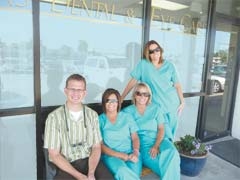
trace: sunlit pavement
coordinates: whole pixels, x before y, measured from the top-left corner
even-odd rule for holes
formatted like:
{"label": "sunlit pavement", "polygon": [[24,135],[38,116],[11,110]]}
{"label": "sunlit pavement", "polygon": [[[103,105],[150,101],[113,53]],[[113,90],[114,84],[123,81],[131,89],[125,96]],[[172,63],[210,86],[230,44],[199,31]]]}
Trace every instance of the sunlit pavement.
{"label": "sunlit pavement", "polygon": [[[181,180],[239,180],[240,174],[240,168],[239,168],[211,153],[209,153],[208,158],[206,164],[201,172],[198,176],[194,177],[190,177],[183,175],[181,175]],[[159,180],[159,177],[154,174],[150,174],[148,175],[143,177],[142,180]],[[235,157],[238,158],[240,158],[240,154],[239,157]]]}

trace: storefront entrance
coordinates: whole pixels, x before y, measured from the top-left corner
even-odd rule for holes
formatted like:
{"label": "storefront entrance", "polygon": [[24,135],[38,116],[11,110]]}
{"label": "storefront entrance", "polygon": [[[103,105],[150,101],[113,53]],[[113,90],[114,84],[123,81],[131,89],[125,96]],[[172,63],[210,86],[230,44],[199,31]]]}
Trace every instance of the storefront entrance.
{"label": "storefront entrance", "polygon": [[222,136],[231,135],[232,120],[233,112],[233,108],[235,100],[236,91],[237,83],[236,79],[238,76],[238,63],[239,56],[237,52],[239,52],[239,36],[240,28],[239,19],[230,18],[225,16],[220,15],[216,15],[216,30],[213,34],[212,44],[210,42],[210,47],[213,51],[212,56],[210,54],[208,61],[209,61],[207,73],[206,95],[203,99],[202,120],[199,137],[203,140],[215,139]]}

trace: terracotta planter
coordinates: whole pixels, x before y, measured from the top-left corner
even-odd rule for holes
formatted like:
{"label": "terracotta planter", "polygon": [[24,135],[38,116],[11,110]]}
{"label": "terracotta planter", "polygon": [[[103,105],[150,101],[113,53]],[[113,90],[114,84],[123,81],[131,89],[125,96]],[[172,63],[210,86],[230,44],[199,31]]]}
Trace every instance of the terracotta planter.
{"label": "terracotta planter", "polygon": [[201,171],[205,165],[207,160],[207,154],[203,156],[198,157],[190,156],[183,154],[180,153],[181,163],[180,165],[181,169],[181,174],[183,174],[189,176],[197,176]]}

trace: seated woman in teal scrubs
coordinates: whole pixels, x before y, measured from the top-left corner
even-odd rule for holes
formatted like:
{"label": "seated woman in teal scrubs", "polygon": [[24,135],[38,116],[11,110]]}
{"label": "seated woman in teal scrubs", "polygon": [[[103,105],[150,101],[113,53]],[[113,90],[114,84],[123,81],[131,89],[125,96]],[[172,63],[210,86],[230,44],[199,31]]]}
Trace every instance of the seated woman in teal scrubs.
{"label": "seated woman in teal scrubs", "polygon": [[103,139],[102,146],[102,159],[105,164],[113,174],[116,180],[140,180],[140,176],[142,168],[142,164],[140,155],[139,150],[139,139],[137,133],[138,127],[132,116],[129,113],[119,112],[121,108],[120,95],[118,91],[110,88],[105,91],[102,97],[102,101],[103,113],[99,116],[99,120],[100,128],[102,135]]}
{"label": "seated woman in teal scrubs", "polygon": [[158,175],[159,175],[161,180],[180,180],[180,159],[179,154],[172,141],[172,134],[163,112],[159,105],[151,103],[151,91],[147,84],[143,83],[140,83],[136,85],[133,93],[132,100],[134,104],[127,107],[122,110],[132,115],[136,122],[139,128],[138,133],[140,140],[140,151],[142,158],[143,165],[149,168]]}

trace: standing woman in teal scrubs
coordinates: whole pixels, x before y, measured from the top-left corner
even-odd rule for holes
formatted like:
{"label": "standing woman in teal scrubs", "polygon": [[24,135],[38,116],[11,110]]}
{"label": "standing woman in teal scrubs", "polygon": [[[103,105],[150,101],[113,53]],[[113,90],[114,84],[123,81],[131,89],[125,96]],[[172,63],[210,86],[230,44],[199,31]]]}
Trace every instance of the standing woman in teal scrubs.
{"label": "standing woman in teal scrubs", "polygon": [[140,155],[139,150],[139,138],[137,134],[138,127],[132,116],[129,113],[119,112],[121,108],[120,94],[117,90],[109,88],[104,93],[102,97],[102,101],[103,113],[99,117],[100,128],[102,135],[103,139],[102,146],[102,159],[105,164],[113,174],[116,180],[140,180],[140,176],[142,169],[142,164]]}
{"label": "standing woman in teal scrubs", "polygon": [[144,83],[139,83],[135,88],[133,93],[132,100],[134,104],[127,107],[123,109],[123,111],[131,114],[139,127],[138,133],[140,140],[140,151],[142,158],[143,165],[149,168],[158,175],[160,176],[160,180],[180,180],[180,159],[179,154],[172,141],[172,133],[168,131],[168,122],[166,122],[164,114],[161,109],[159,105],[151,103],[151,91],[148,85]]}
{"label": "standing woman in teal scrubs", "polygon": [[145,46],[143,54],[144,59],[140,60],[136,66],[131,73],[132,78],[128,83],[125,89],[122,94],[122,101],[130,91],[137,83],[137,81],[147,83],[150,87],[153,94],[152,101],[157,104],[159,104],[168,115],[169,120],[169,124],[174,137],[175,136],[178,123],[178,116],[182,111],[184,107],[184,100],[181,86],[178,79],[176,70],[173,64],[168,61],[163,59],[163,50],[161,46],[155,41],[151,39]]}

